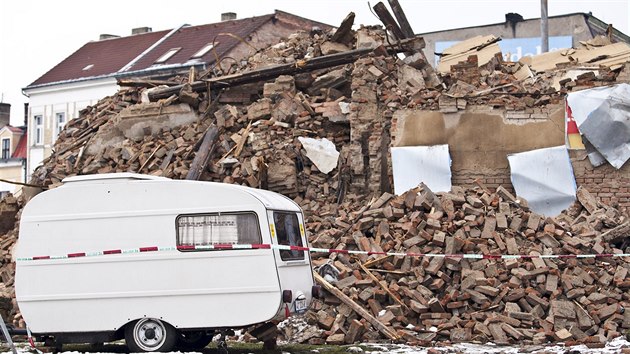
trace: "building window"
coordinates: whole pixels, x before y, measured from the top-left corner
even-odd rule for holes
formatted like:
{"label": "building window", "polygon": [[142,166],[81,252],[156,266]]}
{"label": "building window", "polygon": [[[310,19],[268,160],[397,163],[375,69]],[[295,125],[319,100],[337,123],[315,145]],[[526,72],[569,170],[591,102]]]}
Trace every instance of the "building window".
{"label": "building window", "polygon": [[64,127],[66,123],[66,117],[64,112],[58,112],[60,113],[56,113],[56,135],[54,136],[58,136],[60,134]]}
{"label": "building window", "polygon": [[41,115],[36,115],[33,117],[34,123],[34,144],[37,145],[42,145],[43,143],[43,116]]}
{"label": "building window", "polygon": [[214,48],[214,44],[212,43],[208,43],[192,56],[191,58],[200,58],[206,54],[212,49]]}
{"label": "building window", "polygon": [[10,157],[10,139],[8,138],[3,138],[2,141],[2,159],[9,159]]}
{"label": "building window", "polygon": [[213,214],[182,215],[178,217],[176,221],[177,229],[177,246],[206,246],[220,244],[261,244],[261,234],[257,216],[253,213],[217,213]]}
{"label": "building window", "polygon": [[157,64],[165,63],[165,62],[178,52],[181,48],[173,48],[169,50],[164,54],[158,58],[155,62]]}
{"label": "building window", "polygon": [[[277,234],[278,244],[288,246],[297,246],[302,247],[303,245],[297,216],[295,213],[279,212],[274,212],[274,223]],[[282,261],[299,260],[304,260],[304,251],[292,250],[281,250],[280,254]]]}

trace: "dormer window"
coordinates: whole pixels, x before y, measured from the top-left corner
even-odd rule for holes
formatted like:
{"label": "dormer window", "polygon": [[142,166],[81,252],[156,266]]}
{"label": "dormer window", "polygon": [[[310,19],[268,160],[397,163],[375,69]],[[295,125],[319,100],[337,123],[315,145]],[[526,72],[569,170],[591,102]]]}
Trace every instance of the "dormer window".
{"label": "dormer window", "polygon": [[10,157],[10,139],[8,138],[3,138],[2,141],[2,147],[1,158],[4,159],[9,159]]}
{"label": "dormer window", "polygon": [[156,60],[155,63],[158,64],[164,63],[177,53],[181,48],[172,48],[165,53]]}
{"label": "dormer window", "polygon": [[195,59],[196,58],[201,58],[211,50],[213,49],[215,45],[213,43],[209,43],[204,46],[191,57],[191,58]]}

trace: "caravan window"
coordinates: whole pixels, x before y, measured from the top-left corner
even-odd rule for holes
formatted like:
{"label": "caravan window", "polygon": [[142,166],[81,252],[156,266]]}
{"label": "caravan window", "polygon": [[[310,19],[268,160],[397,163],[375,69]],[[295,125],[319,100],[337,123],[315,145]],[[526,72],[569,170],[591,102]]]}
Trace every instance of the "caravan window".
{"label": "caravan window", "polygon": [[[295,213],[281,212],[274,212],[274,222],[277,233],[278,240],[278,244],[282,245],[299,246],[303,246],[297,215]],[[280,254],[282,261],[300,260],[304,260],[304,251],[290,250],[281,250]]]}
{"label": "caravan window", "polygon": [[261,243],[261,234],[258,219],[255,213],[216,213],[212,214],[182,215],[176,219],[177,229],[177,246],[199,246],[219,244],[257,244]]}

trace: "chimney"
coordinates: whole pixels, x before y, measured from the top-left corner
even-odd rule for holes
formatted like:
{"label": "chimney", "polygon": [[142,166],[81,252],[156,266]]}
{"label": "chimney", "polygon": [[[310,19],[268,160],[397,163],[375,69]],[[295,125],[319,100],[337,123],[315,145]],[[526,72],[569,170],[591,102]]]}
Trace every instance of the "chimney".
{"label": "chimney", "polygon": [[148,33],[152,32],[152,28],[150,27],[139,27],[137,28],[133,28],[131,34],[134,35],[146,33]]}
{"label": "chimney", "polygon": [[512,37],[515,38],[516,36],[516,27],[518,22],[520,22],[524,21],[524,19],[521,14],[515,13],[506,13],[505,16],[506,23],[505,24],[506,26],[510,26],[512,30]]}
{"label": "chimney", "polygon": [[121,36],[109,34],[100,34],[99,39],[99,40],[103,40],[115,38],[119,38]]}
{"label": "chimney", "polygon": [[506,13],[505,15],[505,19],[506,23],[511,24],[515,24],[515,23],[524,21],[524,20],[523,16],[517,13]]}
{"label": "chimney", "polygon": [[9,125],[10,121],[10,109],[11,105],[7,103],[0,103],[0,128],[5,127],[3,126]]}
{"label": "chimney", "polygon": [[227,12],[221,14],[221,19],[222,23],[223,21],[236,20],[237,18],[237,14],[233,12]]}

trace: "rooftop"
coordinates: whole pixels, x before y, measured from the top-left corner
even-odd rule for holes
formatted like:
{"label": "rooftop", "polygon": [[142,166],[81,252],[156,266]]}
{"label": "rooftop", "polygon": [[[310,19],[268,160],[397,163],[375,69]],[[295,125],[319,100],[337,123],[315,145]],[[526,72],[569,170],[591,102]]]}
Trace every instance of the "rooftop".
{"label": "rooftop", "polygon": [[29,85],[25,89],[105,77],[114,77],[132,74],[142,71],[155,71],[199,64],[211,64],[242,42],[247,43],[253,33],[266,23],[280,21],[287,26],[298,29],[308,23],[312,26],[329,27],[328,25],[276,10],[275,13],[266,15],[194,26],[184,25],[174,29],[150,32],[123,37],[115,37],[87,43]]}

